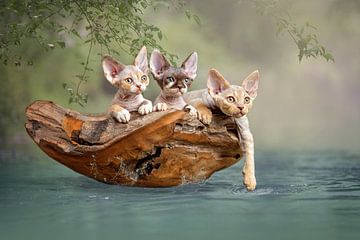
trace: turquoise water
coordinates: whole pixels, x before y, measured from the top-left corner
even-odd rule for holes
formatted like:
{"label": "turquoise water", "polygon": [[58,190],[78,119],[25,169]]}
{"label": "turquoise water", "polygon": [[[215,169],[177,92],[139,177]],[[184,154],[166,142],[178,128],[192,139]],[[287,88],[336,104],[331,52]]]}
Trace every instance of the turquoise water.
{"label": "turquoise water", "polygon": [[172,188],[148,189],[106,185],[77,174],[40,153],[27,153],[17,150],[0,150],[0,240],[21,239],[161,239],[351,239],[360,239],[360,156],[346,152],[310,152],[306,153],[282,152],[256,152],[258,189],[252,193],[246,192],[241,184],[241,162],[232,167],[216,174],[206,182]]}

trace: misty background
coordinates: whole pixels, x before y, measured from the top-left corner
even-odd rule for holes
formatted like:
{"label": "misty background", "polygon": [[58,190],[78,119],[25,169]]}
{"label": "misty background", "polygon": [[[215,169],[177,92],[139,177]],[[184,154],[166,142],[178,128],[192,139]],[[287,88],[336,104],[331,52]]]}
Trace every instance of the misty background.
{"label": "misty background", "polygon": [[[164,48],[179,56],[178,65],[193,51],[197,51],[199,55],[198,75],[194,82],[192,90],[205,88],[208,69],[217,68],[232,84],[240,84],[244,78],[254,70],[259,69],[261,78],[259,92],[249,117],[257,150],[326,150],[330,149],[360,151],[360,46],[360,2],[355,0],[286,1],[282,2],[290,13],[293,21],[300,24],[307,20],[316,26],[319,39],[334,56],[335,62],[327,62],[323,59],[305,59],[299,64],[297,47],[287,34],[276,35],[277,26],[271,17],[259,14],[249,1],[234,1],[198,0],[187,2],[187,7],[201,18],[201,26],[188,20],[184,14],[162,8],[156,11],[148,11],[145,16],[146,20],[160,27],[165,35],[161,43]],[[75,109],[84,113],[97,113],[104,112],[111,101],[116,91],[103,77],[101,66],[101,56],[92,53],[89,66],[95,70],[90,73],[90,79],[83,87],[83,91],[89,93],[89,101],[85,108],[73,104],[68,106],[68,96],[62,87],[63,83],[77,82],[75,76],[83,72],[81,63],[86,57],[89,46],[76,39],[65,39],[67,48],[44,52],[31,42],[22,46],[24,53],[33,56],[34,66],[0,66],[0,137],[2,145],[27,144],[32,142],[26,134],[24,126],[24,110],[32,101],[40,99],[53,101],[65,107]],[[153,79],[144,95],[153,101],[160,90]],[[126,64],[131,64],[134,58],[125,54],[119,60]],[[148,49],[149,54],[153,49]]]}

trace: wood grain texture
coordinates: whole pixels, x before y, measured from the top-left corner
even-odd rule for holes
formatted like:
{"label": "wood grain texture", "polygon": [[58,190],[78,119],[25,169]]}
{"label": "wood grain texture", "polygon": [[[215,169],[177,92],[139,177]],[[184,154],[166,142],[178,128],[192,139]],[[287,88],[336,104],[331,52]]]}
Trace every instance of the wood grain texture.
{"label": "wood grain texture", "polygon": [[228,167],[239,161],[242,156],[242,152],[238,140],[233,119],[222,115],[214,115],[211,125],[206,126],[183,111],[170,110],[162,112],[156,112],[143,116],[136,113],[131,113],[131,121],[127,124],[118,123],[111,117],[107,115],[83,115],[79,113],[62,107],[50,101],[36,101],[26,108],[26,129],[29,135],[34,141],[47,155],[66,166],[79,173],[105,183],[147,187],[166,187],[202,181],[208,178],[215,172]]}

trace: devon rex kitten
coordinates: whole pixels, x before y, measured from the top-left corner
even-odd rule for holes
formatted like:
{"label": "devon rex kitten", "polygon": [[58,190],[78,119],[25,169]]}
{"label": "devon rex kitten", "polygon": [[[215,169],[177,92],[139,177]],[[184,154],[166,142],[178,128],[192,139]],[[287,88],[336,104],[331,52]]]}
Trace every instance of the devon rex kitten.
{"label": "devon rex kitten", "polygon": [[152,112],[152,102],[144,98],[142,95],[149,83],[148,72],[148,64],[146,47],[143,46],[134,61],[134,65],[125,65],[117,61],[109,56],[105,56],[102,61],[103,70],[106,78],[111,84],[119,89],[112,101],[111,105],[107,112],[119,122],[126,123],[130,121],[130,112],[137,111],[142,115]]}
{"label": "devon rex kitten", "polygon": [[241,86],[231,85],[216,69],[210,69],[207,84],[207,90],[200,90],[191,92],[184,96],[186,102],[187,102],[196,108],[198,119],[205,124],[209,124],[212,119],[212,114],[211,110],[219,110],[226,115],[234,117],[238,129],[239,137],[245,151],[245,160],[243,169],[244,183],[247,189],[251,191],[255,189],[256,185],[255,171],[254,154],[254,143],[252,134],[249,127],[249,123],[246,116],[252,106],[255,97],[256,99],[259,80],[259,72],[255,71],[245,78]]}
{"label": "devon rex kitten", "polygon": [[179,68],[171,66],[167,60],[156,48],[152,53],[150,59],[150,69],[152,74],[154,78],[157,82],[161,89],[159,96],[155,99],[153,111],[164,111],[170,108],[182,110],[186,104],[182,97],[182,95],[186,93],[192,82],[196,78],[197,64],[198,59],[196,51],[189,55]]}

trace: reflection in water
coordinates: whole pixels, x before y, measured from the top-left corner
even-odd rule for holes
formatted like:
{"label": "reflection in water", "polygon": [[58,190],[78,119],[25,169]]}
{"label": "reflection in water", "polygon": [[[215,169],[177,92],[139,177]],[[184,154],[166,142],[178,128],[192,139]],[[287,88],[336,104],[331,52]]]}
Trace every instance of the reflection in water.
{"label": "reflection in water", "polygon": [[213,239],[237,239],[241,237],[247,239],[302,239],[306,238],[329,239],[356,239],[360,233],[358,226],[360,219],[360,156],[350,154],[345,152],[295,153],[260,153],[256,155],[258,187],[254,192],[249,193],[242,187],[241,162],[233,167],[215,174],[212,178],[202,183],[169,188],[151,189],[106,185],[79,175],[41,154],[27,154],[11,151],[1,151],[0,156],[0,239],[71,239],[82,238],[97,239],[105,237],[124,239],[152,238],[157,239],[182,239],[186,238]]}

